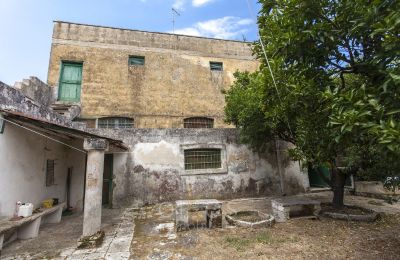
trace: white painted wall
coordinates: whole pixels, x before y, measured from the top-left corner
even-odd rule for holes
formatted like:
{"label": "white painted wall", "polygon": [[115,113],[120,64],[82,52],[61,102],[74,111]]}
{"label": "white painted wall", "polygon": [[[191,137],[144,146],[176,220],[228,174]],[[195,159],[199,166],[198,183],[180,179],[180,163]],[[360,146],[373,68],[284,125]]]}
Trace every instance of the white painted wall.
{"label": "white painted wall", "polygon": [[[86,160],[86,155],[80,152],[75,151],[68,149],[67,159],[67,163],[68,167],[72,167],[71,191],[70,200],[70,206],[74,208],[77,211],[82,211],[84,202],[83,203],[84,195],[85,182]],[[83,145],[83,140],[77,140],[69,144],[75,147],[82,149]]]}
{"label": "white painted wall", "polygon": [[[85,155],[48,139],[42,137],[19,127],[6,123],[4,133],[0,135],[0,216],[13,216],[15,209],[16,201],[29,202],[33,203],[35,208],[39,207],[42,201],[49,198],[59,198],[59,202],[64,202],[66,198],[66,180],[68,167],[74,167],[74,176],[72,182],[72,190],[76,191],[73,197],[72,205],[77,205],[82,198],[83,194],[83,185],[84,171]],[[46,159],[55,159],[55,185],[47,187],[45,181]]]}

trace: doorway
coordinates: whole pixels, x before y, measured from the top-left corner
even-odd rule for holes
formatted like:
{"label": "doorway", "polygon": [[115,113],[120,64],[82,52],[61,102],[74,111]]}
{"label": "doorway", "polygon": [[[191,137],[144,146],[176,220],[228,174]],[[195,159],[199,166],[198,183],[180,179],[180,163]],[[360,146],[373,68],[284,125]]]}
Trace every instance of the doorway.
{"label": "doorway", "polygon": [[110,209],[112,206],[112,189],[113,183],[112,179],[113,175],[113,154],[105,154],[104,161],[103,183],[102,196],[102,204],[108,206]]}

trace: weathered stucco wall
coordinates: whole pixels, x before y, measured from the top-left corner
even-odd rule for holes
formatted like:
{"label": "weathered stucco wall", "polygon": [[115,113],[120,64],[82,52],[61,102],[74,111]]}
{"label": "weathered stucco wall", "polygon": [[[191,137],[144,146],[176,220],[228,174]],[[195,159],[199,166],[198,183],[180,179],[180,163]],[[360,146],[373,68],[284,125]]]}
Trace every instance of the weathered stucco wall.
{"label": "weathered stucco wall", "polygon": [[[0,216],[13,216],[15,209],[16,201],[29,202],[33,203],[35,208],[41,206],[41,200],[52,198],[59,198],[60,203],[66,201],[66,182],[68,167],[73,167],[73,171],[71,187],[72,194],[71,199],[71,206],[82,210],[83,185],[81,185],[84,175],[85,155],[70,149],[65,146],[31,133],[26,130],[6,122],[4,133],[0,135]],[[55,160],[54,178],[55,184],[48,187],[46,185],[46,163],[47,159]]]}
{"label": "weathered stucco wall", "polygon": [[[58,88],[61,61],[76,61],[83,62],[83,77],[81,97],[82,112],[81,117],[85,119],[92,119],[109,116],[124,116],[134,118],[136,128],[178,128],[183,127],[183,118],[197,116],[211,117],[215,119],[215,127],[227,127],[223,121],[224,96],[221,91],[228,89],[234,80],[233,73],[238,70],[243,71],[255,71],[259,65],[253,58],[248,43],[160,33],[155,33],[77,24],[59,22],[55,22],[48,78],[49,85]],[[128,59],[130,55],[145,56],[145,66],[128,66]],[[223,71],[210,71],[209,61],[223,62]]]}
{"label": "weathered stucco wall", "polygon": [[[258,154],[251,151],[244,145],[238,144],[237,130],[233,129],[143,129],[117,130],[97,129],[93,132],[122,140],[132,149],[129,153],[114,154],[114,172],[113,205],[116,206],[134,201],[145,203],[183,199],[214,198],[225,199],[238,197],[271,195],[276,194],[293,194],[306,191],[308,187],[308,178],[306,174],[301,173],[298,163],[288,160],[283,151],[284,145],[280,146],[279,157],[278,161],[275,145],[271,145],[271,150],[264,154]],[[184,149],[194,147],[219,147],[222,151],[222,169],[202,170],[195,172],[184,170]]]}

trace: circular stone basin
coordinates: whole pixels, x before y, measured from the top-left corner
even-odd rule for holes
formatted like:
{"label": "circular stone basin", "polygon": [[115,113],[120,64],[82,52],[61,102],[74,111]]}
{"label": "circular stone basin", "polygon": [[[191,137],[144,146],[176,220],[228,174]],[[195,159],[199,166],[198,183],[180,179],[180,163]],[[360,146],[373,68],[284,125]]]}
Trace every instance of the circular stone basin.
{"label": "circular stone basin", "polygon": [[273,216],[268,214],[263,213],[258,211],[240,211],[225,216],[226,219],[229,224],[242,227],[268,227],[272,226],[275,220]]}
{"label": "circular stone basin", "polygon": [[354,221],[368,222],[372,222],[376,220],[379,216],[379,213],[376,212],[372,210],[356,206],[346,205],[345,205],[343,209],[337,209],[333,208],[330,204],[321,204],[322,209],[320,215],[327,217],[333,218],[334,219]]}

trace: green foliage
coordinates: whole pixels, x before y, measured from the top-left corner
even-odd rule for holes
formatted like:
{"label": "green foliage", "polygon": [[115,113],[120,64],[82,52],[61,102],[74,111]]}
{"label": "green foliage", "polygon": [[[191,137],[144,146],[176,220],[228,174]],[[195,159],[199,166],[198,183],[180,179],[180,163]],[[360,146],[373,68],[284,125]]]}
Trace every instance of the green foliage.
{"label": "green foliage", "polygon": [[[260,0],[262,7],[258,21],[261,36],[265,46],[265,54],[260,43],[255,41],[253,48],[254,53],[261,62],[260,70],[254,73],[240,72],[235,73],[236,81],[226,96],[226,120],[236,125],[241,131],[242,140],[258,150],[266,150],[266,143],[277,138],[293,143],[297,147],[290,151],[293,157],[316,166],[329,162],[331,167],[335,167],[338,156],[346,157],[348,169],[361,174],[374,167],[372,162],[367,160],[366,155],[373,154],[381,160],[393,160],[400,152],[400,1],[390,0],[322,0],[318,1],[308,0]],[[277,83],[275,87],[265,59],[267,55]]]}
{"label": "green foliage", "polygon": [[364,144],[364,145],[353,146],[348,151],[345,164],[351,166],[358,166],[358,171],[354,174],[357,179],[363,181],[380,181],[385,182],[386,178],[399,175],[400,164],[400,160],[398,160],[398,155],[390,151],[381,150],[383,149],[378,145],[374,145],[372,144],[368,145]]}

